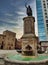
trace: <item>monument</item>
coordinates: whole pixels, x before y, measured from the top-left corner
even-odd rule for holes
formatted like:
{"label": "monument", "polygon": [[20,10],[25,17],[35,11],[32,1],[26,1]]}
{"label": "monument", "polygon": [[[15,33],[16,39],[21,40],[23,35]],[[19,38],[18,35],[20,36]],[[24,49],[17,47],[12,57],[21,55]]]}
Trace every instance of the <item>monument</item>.
{"label": "monument", "polygon": [[27,17],[25,17],[23,18],[24,24],[24,33],[22,37],[22,54],[24,55],[26,55],[31,56],[29,55],[33,56],[37,56],[37,49],[38,37],[36,37],[35,32],[35,27],[34,22],[35,24],[35,19],[32,15],[32,11],[30,5],[27,7],[26,6],[27,10]]}
{"label": "monument", "polygon": [[[35,24],[34,26],[35,22],[35,19],[32,15],[32,11],[30,14],[30,12],[26,15],[28,16],[23,18],[24,24],[24,33],[21,39],[22,39],[22,53],[20,55],[19,53],[13,54],[9,54],[9,55],[5,57],[4,62],[5,60],[5,65],[48,65],[48,56],[46,55],[38,55],[37,52],[37,48],[38,38],[35,34]],[[30,6],[29,10],[31,8]],[[28,11],[27,10],[27,12],[28,12]]]}

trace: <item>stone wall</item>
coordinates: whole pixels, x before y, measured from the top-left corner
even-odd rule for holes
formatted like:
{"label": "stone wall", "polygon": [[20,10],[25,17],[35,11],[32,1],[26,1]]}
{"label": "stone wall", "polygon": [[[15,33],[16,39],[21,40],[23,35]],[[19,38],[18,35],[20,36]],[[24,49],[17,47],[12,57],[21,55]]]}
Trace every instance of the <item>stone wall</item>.
{"label": "stone wall", "polygon": [[48,60],[47,62],[37,63],[20,63],[8,62],[6,60],[5,65],[48,65]]}

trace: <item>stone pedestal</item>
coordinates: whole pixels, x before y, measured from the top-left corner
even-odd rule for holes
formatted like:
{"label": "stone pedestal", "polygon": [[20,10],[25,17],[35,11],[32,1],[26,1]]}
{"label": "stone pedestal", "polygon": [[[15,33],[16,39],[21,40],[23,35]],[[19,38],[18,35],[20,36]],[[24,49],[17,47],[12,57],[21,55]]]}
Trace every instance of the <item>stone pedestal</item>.
{"label": "stone pedestal", "polygon": [[35,20],[35,18],[31,16],[30,16],[23,18],[24,22],[24,35],[22,37],[22,54],[30,56],[37,56],[37,43],[38,37],[36,37],[35,32],[34,24]]}
{"label": "stone pedestal", "polygon": [[25,34],[27,35],[23,35],[22,40],[22,54],[24,55],[33,56],[37,56],[37,45],[38,41],[37,43],[38,37],[31,35],[33,34],[27,34],[29,35]]}
{"label": "stone pedestal", "polygon": [[35,27],[34,26],[35,18],[31,16],[29,16],[24,18],[23,17],[24,23],[24,34],[35,34],[35,28],[34,30]]}

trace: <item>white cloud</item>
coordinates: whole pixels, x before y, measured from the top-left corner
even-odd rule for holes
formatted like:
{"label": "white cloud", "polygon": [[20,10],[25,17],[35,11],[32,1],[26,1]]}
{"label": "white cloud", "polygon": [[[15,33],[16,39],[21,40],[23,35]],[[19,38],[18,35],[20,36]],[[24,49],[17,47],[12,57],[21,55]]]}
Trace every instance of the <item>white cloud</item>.
{"label": "white cloud", "polygon": [[25,12],[19,11],[16,13],[20,15],[25,15]]}
{"label": "white cloud", "polygon": [[13,14],[7,13],[4,14],[7,16],[13,16]]}
{"label": "white cloud", "polygon": [[3,18],[5,19],[1,18],[0,21],[11,23],[17,23],[16,20],[12,20],[8,18]]}
{"label": "white cloud", "polygon": [[17,39],[21,38],[23,34],[23,29],[19,28],[13,28],[13,31],[17,33],[16,34]]}

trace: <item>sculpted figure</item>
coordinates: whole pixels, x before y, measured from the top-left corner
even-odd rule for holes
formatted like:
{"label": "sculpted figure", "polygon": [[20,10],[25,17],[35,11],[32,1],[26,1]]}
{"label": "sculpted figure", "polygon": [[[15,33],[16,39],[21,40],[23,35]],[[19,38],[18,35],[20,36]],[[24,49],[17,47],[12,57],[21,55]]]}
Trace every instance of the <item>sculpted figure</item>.
{"label": "sculpted figure", "polygon": [[26,6],[25,4],[26,10],[27,8],[26,12],[28,16],[32,16],[32,11],[30,5]]}

